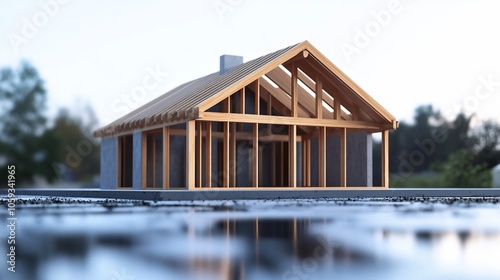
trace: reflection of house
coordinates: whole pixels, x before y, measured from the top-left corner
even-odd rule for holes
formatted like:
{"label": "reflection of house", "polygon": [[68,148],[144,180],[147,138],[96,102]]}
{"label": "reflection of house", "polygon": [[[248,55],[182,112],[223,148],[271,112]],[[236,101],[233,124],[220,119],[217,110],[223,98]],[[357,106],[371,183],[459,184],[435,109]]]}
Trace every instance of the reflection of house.
{"label": "reflection of house", "polygon": [[95,136],[102,137],[101,188],[163,189],[180,188],[250,187],[372,186],[372,132],[382,132],[382,186],[388,187],[388,131],[397,127],[396,119],[334,65],[310,43],[306,41],[244,63],[242,57],[223,55],[220,59],[220,71],[181,85],[112,123],[96,131]]}

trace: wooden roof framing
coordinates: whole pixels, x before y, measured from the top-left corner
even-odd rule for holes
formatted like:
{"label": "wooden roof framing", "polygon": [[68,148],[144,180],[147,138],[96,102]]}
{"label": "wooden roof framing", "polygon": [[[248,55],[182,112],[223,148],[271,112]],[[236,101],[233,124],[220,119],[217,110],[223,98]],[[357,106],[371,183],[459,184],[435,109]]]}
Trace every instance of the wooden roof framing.
{"label": "wooden roof framing", "polygon": [[[292,92],[290,78],[293,69],[292,64],[298,68],[297,75],[298,80],[301,85],[297,86],[298,97],[297,116],[298,120],[297,125],[323,125],[327,127],[341,127],[379,131],[396,128],[398,124],[394,117],[323,55],[307,40],[242,64],[221,75],[217,72],[186,83],[177,87],[108,125],[95,131],[94,135],[98,137],[108,137],[133,131],[140,130],[179,123],[201,118],[222,121],[217,116],[205,111],[246,86],[258,81],[263,91],[262,98],[267,91],[272,98],[280,103],[283,109],[291,110]],[[317,108],[315,97],[309,92],[315,92],[316,83],[319,79],[323,89],[322,94],[321,120],[307,121],[307,118],[315,117]],[[272,116],[248,115],[242,118],[249,122],[269,123],[273,121],[286,122],[286,117],[273,116],[272,120],[267,118]],[[278,86],[278,89],[261,77],[265,75]],[[347,111],[341,110],[341,104]],[[337,113],[339,118],[334,120]]]}

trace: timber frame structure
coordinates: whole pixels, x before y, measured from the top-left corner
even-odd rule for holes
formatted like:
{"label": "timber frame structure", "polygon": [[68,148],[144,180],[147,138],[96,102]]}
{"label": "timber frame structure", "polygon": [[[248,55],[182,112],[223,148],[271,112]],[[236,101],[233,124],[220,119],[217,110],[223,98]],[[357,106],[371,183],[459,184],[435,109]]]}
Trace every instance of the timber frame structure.
{"label": "timber frame structure", "polygon": [[388,158],[389,130],[397,129],[398,123],[394,117],[308,42],[300,43],[244,63],[241,57],[222,56],[220,71],[184,84],[172,90],[110,124],[95,131],[94,136],[102,138],[101,155],[101,188],[138,189],[216,189],[303,188],[322,188],[371,187],[371,155],[371,133],[382,132],[382,184],[379,188],[387,188],[389,184]]}

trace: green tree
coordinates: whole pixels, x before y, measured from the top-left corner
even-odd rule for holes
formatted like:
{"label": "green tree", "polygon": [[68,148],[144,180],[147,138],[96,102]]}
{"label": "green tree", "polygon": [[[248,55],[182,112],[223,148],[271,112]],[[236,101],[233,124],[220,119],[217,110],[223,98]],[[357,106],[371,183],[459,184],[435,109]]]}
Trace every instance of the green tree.
{"label": "green tree", "polygon": [[437,165],[436,168],[441,174],[440,186],[443,187],[463,188],[478,187],[491,187],[491,176],[486,164],[487,163],[477,163],[477,157],[465,149],[462,149],[452,154],[451,154],[447,162]]}
{"label": "green tree", "polygon": [[58,144],[58,138],[50,132],[46,131],[47,118],[43,115],[46,108],[46,92],[43,81],[34,67],[27,62],[23,62],[17,70],[6,68],[0,69],[0,168],[4,171],[6,165],[16,164],[16,182],[21,183],[32,182],[35,176],[41,176],[50,181],[55,179],[55,174],[51,169],[51,162],[58,160],[55,150]]}
{"label": "green tree", "polygon": [[500,124],[493,120],[486,120],[479,125],[473,132],[474,151],[477,155],[477,159],[481,162],[485,162],[489,168],[493,168],[500,163]]}
{"label": "green tree", "polygon": [[54,125],[50,129],[51,133],[57,136],[61,144],[57,149],[58,157],[62,161],[51,163],[55,172],[61,180],[80,181],[90,181],[95,175],[99,173],[100,159],[100,148],[99,144],[92,135],[92,132],[95,128],[97,124],[95,114],[88,105],[82,112],[79,112],[78,117],[73,115],[66,109],[61,109],[54,121]]}

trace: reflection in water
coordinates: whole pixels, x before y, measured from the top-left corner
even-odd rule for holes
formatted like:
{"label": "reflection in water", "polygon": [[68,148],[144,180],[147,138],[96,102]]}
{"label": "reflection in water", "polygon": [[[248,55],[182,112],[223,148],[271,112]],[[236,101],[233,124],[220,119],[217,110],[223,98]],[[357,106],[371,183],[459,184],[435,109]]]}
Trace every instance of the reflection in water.
{"label": "reflection in water", "polygon": [[[500,272],[497,263],[500,258],[500,230],[491,223],[500,217],[496,209],[479,228],[469,226],[470,220],[479,217],[473,215],[448,217],[449,227],[423,226],[422,220],[438,220],[442,218],[439,213],[427,212],[421,217],[404,216],[404,225],[397,208],[390,208],[380,212],[371,211],[374,207],[346,206],[335,211],[312,211],[305,215],[295,215],[291,206],[291,214],[277,215],[277,210],[252,214],[251,208],[246,212],[184,212],[166,215],[161,209],[155,212],[145,207],[144,212],[121,213],[117,211],[90,215],[85,214],[65,215],[36,215],[25,209],[20,222],[18,255],[19,271],[14,277],[0,273],[1,279],[108,279],[117,280],[140,279],[329,279],[333,278],[366,279],[398,279],[405,278],[462,279],[495,278]],[[1,250],[5,251],[5,244],[1,244]]]}

